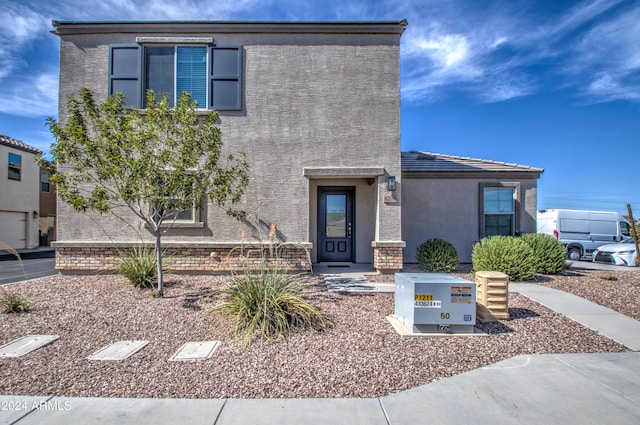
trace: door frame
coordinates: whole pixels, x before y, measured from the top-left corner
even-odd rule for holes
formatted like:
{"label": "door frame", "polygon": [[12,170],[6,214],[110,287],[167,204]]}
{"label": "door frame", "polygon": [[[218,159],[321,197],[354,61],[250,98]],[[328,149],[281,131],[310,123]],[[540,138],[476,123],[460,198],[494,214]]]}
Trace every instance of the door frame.
{"label": "door frame", "polygon": [[[356,224],[355,220],[356,216],[356,201],[356,190],[355,186],[317,186],[317,239],[318,243],[317,262],[347,262],[351,263],[355,262],[356,254]],[[348,260],[327,260],[323,256],[325,241],[325,234],[326,214],[325,216],[326,203],[322,198],[328,194],[347,194],[347,203],[346,207],[347,213],[347,220],[351,225],[349,240],[350,255]]]}

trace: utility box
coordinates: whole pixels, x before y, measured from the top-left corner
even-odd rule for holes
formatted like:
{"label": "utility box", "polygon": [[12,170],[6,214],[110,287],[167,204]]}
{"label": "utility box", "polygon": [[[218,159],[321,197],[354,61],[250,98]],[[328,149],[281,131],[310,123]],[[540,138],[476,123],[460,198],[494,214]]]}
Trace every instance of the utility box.
{"label": "utility box", "polygon": [[442,273],[395,273],[395,317],[414,333],[473,333],[476,320],[476,284],[458,277]]}
{"label": "utility box", "polygon": [[491,271],[479,271],[475,273],[477,300],[477,315],[479,320],[484,323],[494,321],[501,319],[509,319],[508,302],[508,286],[509,276],[501,272]]}

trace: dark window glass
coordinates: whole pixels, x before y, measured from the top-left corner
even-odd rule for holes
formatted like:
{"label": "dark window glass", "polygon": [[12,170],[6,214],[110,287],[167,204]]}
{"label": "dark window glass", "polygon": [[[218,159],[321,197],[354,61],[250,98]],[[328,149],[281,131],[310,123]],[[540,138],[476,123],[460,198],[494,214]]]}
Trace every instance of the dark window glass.
{"label": "dark window glass", "polygon": [[10,152],[8,155],[8,179],[14,180],[21,181],[21,156]]}

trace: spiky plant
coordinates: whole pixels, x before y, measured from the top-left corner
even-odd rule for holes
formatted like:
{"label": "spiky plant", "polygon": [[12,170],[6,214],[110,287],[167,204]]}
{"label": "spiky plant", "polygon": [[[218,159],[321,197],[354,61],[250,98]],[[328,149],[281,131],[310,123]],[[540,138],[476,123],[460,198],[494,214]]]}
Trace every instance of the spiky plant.
{"label": "spiky plant", "polygon": [[220,298],[219,303],[207,309],[206,314],[213,314],[222,319],[231,317],[234,321],[233,335],[244,339],[249,343],[255,334],[267,340],[275,339],[289,335],[293,328],[316,329],[323,329],[326,325],[324,318],[316,307],[302,297],[307,287],[298,281],[294,275],[282,274],[274,270],[247,271],[233,278],[233,287],[221,290],[216,293]]}

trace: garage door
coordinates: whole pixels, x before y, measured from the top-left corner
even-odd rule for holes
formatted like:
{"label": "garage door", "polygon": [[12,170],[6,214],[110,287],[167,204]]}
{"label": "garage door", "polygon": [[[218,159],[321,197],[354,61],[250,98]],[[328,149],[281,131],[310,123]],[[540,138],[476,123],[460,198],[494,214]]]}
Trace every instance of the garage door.
{"label": "garage door", "polygon": [[0,211],[0,243],[0,249],[4,249],[7,245],[15,249],[19,249],[26,248],[26,213],[20,212],[14,212]]}

